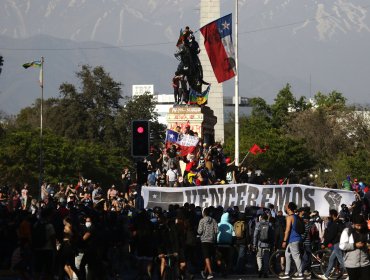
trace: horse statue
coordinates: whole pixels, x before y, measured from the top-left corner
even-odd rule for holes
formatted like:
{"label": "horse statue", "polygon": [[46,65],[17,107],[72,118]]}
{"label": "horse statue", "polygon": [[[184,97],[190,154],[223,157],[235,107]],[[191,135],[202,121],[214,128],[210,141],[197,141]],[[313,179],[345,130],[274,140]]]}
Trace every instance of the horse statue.
{"label": "horse statue", "polygon": [[187,77],[188,83],[191,88],[197,92],[201,92],[202,88],[202,84],[209,84],[203,81],[203,71],[201,63],[198,57],[198,53],[200,52],[199,45],[195,40],[194,36],[189,32],[184,32],[184,35],[180,36],[180,38],[177,44],[178,50],[175,54],[175,56],[180,62],[177,68],[177,72]]}

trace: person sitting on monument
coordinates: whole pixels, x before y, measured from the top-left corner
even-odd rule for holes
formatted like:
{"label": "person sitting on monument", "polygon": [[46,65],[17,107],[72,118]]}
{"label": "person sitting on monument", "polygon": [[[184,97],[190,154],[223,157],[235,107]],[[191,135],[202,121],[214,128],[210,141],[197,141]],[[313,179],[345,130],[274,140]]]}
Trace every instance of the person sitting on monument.
{"label": "person sitting on monument", "polygon": [[190,125],[188,122],[185,127],[185,131],[184,134],[189,134],[190,136],[194,136],[194,131],[190,129]]}
{"label": "person sitting on monument", "polygon": [[189,37],[193,35],[193,31],[191,30],[189,26],[186,26],[182,33],[182,37],[184,42],[187,43],[189,39]]}
{"label": "person sitting on monument", "polygon": [[181,32],[178,40],[176,44],[177,47],[180,48],[181,48],[183,44],[184,46],[185,41],[187,41],[189,36],[194,33],[192,32],[194,31],[190,30],[190,27],[188,26],[186,26],[185,29],[180,31]]}
{"label": "person sitting on monument", "polygon": [[174,103],[177,104],[178,104],[180,99],[179,96],[180,81],[181,77],[178,71],[177,72],[176,70],[175,75],[172,80],[172,86],[174,90]]}
{"label": "person sitting on monument", "polygon": [[208,174],[206,169],[204,168],[197,172],[195,180],[195,185],[198,186],[203,186],[208,185],[209,181],[208,180]]}
{"label": "person sitting on monument", "polygon": [[177,125],[175,130],[178,134],[178,138],[177,141],[181,141],[181,140],[183,136],[183,132],[181,130],[181,126]]}
{"label": "person sitting on monument", "polygon": [[177,149],[176,145],[172,144],[166,151],[166,153],[168,157],[168,166],[174,165],[178,166],[179,164],[177,154]]}
{"label": "person sitting on monument", "polygon": [[183,182],[185,186],[189,186],[188,176],[187,176],[193,168],[197,166],[197,162],[196,158],[194,154],[191,153],[186,156],[185,158],[185,155],[182,159],[183,161],[186,165],[185,169],[183,174],[184,182]]}
{"label": "person sitting on monument", "polygon": [[185,46],[186,44],[189,48],[192,58],[193,63],[200,63],[199,60],[198,55],[200,52],[200,48],[198,43],[195,39],[194,35],[192,34],[190,34],[185,42]]}
{"label": "person sitting on monument", "polygon": [[189,100],[189,91],[187,81],[187,77],[184,75],[180,75],[179,86],[179,104],[187,104]]}

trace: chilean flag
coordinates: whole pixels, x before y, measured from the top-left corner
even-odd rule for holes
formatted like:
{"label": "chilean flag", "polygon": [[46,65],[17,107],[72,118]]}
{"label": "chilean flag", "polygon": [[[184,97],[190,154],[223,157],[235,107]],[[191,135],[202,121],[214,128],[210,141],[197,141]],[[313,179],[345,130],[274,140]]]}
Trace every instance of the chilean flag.
{"label": "chilean flag", "polygon": [[199,140],[199,138],[195,136],[192,136],[188,134],[184,134],[180,141],[177,142],[178,145],[180,149],[180,156],[185,156],[191,153],[195,150]]}
{"label": "chilean flag", "polygon": [[232,14],[229,14],[214,21],[200,28],[200,30],[204,38],[204,44],[217,81],[220,83],[230,79],[236,75],[235,64],[235,59],[234,48],[232,40]]}
{"label": "chilean flag", "polygon": [[172,145],[177,143],[179,137],[179,133],[176,132],[172,130],[168,129],[167,129],[165,142],[166,148],[168,148]]}

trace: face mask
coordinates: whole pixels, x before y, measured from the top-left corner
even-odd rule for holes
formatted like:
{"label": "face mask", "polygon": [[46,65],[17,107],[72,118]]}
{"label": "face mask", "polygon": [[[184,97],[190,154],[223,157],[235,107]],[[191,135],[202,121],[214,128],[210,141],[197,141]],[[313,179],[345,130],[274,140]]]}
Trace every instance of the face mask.
{"label": "face mask", "polygon": [[86,222],[85,225],[87,228],[91,227],[92,223],[90,222]]}

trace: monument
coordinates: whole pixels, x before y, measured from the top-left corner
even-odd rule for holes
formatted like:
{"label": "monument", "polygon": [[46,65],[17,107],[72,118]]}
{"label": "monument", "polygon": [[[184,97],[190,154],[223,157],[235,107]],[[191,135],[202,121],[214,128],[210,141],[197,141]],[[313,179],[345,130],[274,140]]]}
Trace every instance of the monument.
{"label": "monument", "polygon": [[[203,69],[203,79],[211,84],[211,90],[208,99],[208,106],[212,109],[217,119],[214,129],[215,133],[215,141],[223,143],[224,141],[224,116],[223,93],[223,88],[222,83],[218,83],[215,76],[206,51],[204,45],[204,38],[200,33],[199,41],[199,45],[201,50],[199,54],[199,58],[201,62]],[[200,7],[200,27],[201,27],[219,18],[220,18],[220,0],[201,0]]]}
{"label": "monument", "polygon": [[[195,39],[194,34],[190,27],[186,25],[185,29],[181,29],[180,37],[176,45],[179,49],[174,55],[180,62],[175,73],[173,81],[175,104],[170,110],[167,116],[168,129],[175,130],[177,126],[180,126],[182,131],[186,125],[190,125],[191,130],[197,133],[199,137],[203,139],[205,143],[212,144],[215,142],[224,142],[224,121],[223,98],[223,90],[222,83],[218,83],[213,71],[207,52],[204,46],[204,40],[202,35],[199,36],[200,44]],[[204,26],[220,17],[220,1],[202,0],[200,10],[200,26]],[[189,91],[186,89],[189,85]]]}
{"label": "monument", "polygon": [[207,106],[201,106],[203,107],[195,106],[175,106],[171,108],[167,116],[168,129],[175,130],[177,126],[180,126],[182,131],[184,131],[186,125],[189,125],[191,130],[197,133],[200,138],[203,138],[204,142],[208,144],[213,144],[215,139],[215,132],[214,127],[217,122],[217,119],[214,115],[212,110]]}

